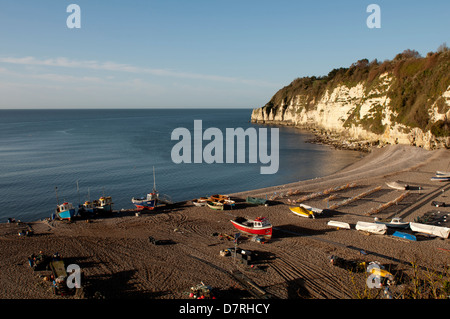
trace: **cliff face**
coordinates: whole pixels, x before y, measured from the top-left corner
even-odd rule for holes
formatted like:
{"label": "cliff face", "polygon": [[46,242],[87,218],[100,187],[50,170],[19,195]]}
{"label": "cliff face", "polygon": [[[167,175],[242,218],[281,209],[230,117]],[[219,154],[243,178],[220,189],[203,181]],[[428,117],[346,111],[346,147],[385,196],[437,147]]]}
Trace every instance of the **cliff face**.
{"label": "cliff face", "polygon": [[428,54],[426,58],[417,57],[417,52],[408,50],[398,55],[394,60],[381,63],[374,61],[360,60],[349,68],[334,69],[327,77],[312,77],[296,79],[288,86],[278,91],[265,106],[253,110],[251,120],[256,123],[291,125],[328,134],[339,134],[342,138],[384,144],[403,144],[414,145],[429,149],[450,147],[449,129],[450,107],[450,50]]}

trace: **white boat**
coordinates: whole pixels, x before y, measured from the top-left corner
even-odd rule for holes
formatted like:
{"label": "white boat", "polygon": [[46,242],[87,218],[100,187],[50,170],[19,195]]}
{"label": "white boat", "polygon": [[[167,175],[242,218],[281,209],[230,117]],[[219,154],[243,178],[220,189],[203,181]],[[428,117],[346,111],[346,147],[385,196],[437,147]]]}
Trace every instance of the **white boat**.
{"label": "white boat", "polygon": [[443,175],[437,175],[439,176],[435,176],[431,177],[431,181],[438,181],[443,182],[450,181],[450,174],[449,176]]}
{"label": "white boat", "polygon": [[443,238],[448,238],[448,237],[450,233],[450,228],[446,227],[437,226],[419,223],[410,222],[410,227],[414,232],[418,232],[422,233],[429,234]]}
{"label": "white boat", "polygon": [[402,183],[398,181],[394,181],[396,182],[386,182],[386,185],[391,188],[399,190],[405,190],[409,189],[409,185],[407,184]]}
{"label": "white boat", "polygon": [[387,230],[387,226],[384,224],[382,224],[367,222],[358,221],[355,228],[358,230],[376,234],[385,234]]}
{"label": "white boat", "polygon": [[379,224],[383,224],[387,226],[387,227],[396,228],[401,228],[403,229],[409,227],[409,222],[405,222],[399,217],[393,217],[390,222],[375,221],[375,223]]}
{"label": "white boat", "polygon": [[340,228],[346,229],[350,229],[350,225],[348,223],[336,221],[330,221],[326,224],[329,226],[336,227],[339,229]]}
{"label": "white boat", "polygon": [[440,171],[436,171],[436,176],[439,176],[450,177],[450,172]]}
{"label": "white boat", "polygon": [[205,197],[201,197],[197,199],[193,199],[192,202],[195,206],[199,207],[204,206],[206,206],[208,200],[209,199]]}
{"label": "white boat", "polygon": [[302,207],[307,210],[311,211],[315,214],[321,214],[323,213],[323,209],[321,209],[309,206],[309,205],[304,204],[300,204],[300,207]]}

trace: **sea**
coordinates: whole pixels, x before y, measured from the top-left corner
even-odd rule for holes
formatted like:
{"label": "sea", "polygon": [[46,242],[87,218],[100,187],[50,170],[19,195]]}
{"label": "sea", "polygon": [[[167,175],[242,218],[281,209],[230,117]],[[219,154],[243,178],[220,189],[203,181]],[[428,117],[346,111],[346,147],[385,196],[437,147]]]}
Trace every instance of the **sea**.
{"label": "sea", "polygon": [[[243,162],[217,163],[175,163],[172,157],[172,150],[179,140],[171,140],[172,132],[178,128],[185,128],[194,134],[194,120],[201,120],[203,132],[209,128],[218,128],[225,136],[226,128],[241,128],[245,130],[250,127],[271,129],[275,127],[250,123],[251,109],[80,109],[0,110],[0,222],[5,222],[10,218],[26,222],[48,218],[54,213],[57,202],[69,201],[77,206],[87,200],[97,199],[102,196],[112,196],[115,210],[134,208],[131,202],[131,197],[142,197],[152,191],[154,184],[160,193],[168,195],[176,202],[214,194],[225,194],[279,185],[329,175],[357,161],[362,156],[359,152],[334,149],[328,146],[306,143],[313,135],[292,127],[279,127],[279,170],[274,174],[261,174],[260,168],[269,164]],[[211,141],[205,140],[203,147]],[[247,153],[251,148],[246,146]]]}

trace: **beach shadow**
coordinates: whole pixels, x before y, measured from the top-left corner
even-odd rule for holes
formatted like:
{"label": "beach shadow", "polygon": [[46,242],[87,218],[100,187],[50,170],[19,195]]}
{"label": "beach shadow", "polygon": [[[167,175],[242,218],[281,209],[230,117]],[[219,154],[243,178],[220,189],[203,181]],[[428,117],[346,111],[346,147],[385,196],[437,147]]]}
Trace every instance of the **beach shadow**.
{"label": "beach shadow", "polygon": [[307,299],[311,298],[311,295],[305,285],[305,280],[302,278],[296,278],[298,279],[289,280],[287,283],[287,287],[288,299]]}
{"label": "beach shadow", "polygon": [[137,287],[132,281],[137,271],[135,270],[128,270],[110,274],[90,276],[81,281],[84,282],[84,291],[86,298],[91,299],[144,299],[161,297],[170,293],[169,291],[157,291],[157,292],[145,290]]}
{"label": "beach shadow", "polygon": [[341,216],[346,214],[344,213],[336,210],[330,209],[323,209],[323,210],[322,214],[317,216],[316,218],[327,218],[337,216]]}
{"label": "beach shadow", "polygon": [[332,229],[320,230],[314,230],[297,226],[290,224],[286,224],[288,225],[283,225],[272,228],[274,229],[272,239],[278,239],[294,237],[302,237],[313,236],[327,233],[328,232],[332,231]]}

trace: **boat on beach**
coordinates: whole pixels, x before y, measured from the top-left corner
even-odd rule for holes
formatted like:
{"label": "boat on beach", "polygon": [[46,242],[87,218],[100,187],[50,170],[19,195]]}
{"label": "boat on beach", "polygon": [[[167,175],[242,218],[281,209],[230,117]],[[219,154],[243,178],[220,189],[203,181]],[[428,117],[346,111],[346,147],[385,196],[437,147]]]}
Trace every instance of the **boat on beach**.
{"label": "boat on beach", "polygon": [[398,231],[395,231],[392,235],[392,236],[397,237],[402,239],[406,239],[412,241],[417,241],[417,237],[411,234],[406,233]]}
{"label": "boat on beach", "polygon": [[205,206],[207,205],[208,199],[209,198],[203,197],[199,197],[201,198],[193,199],[192,202],[193,204],[198,207]]}
{"label": "boat on beach", "polygon": [[57,187],[55,187],[56,200],[57,206],[55,210],[55,214],[59,219],[64,220],[68,220],[70,221],[75,215],[75,209],[72,203],[66,202],[61,203],[63,204],[59,204]]}
{"label": "boat on beach", "polygon": [[267,199],[254,197],[248,196],[247,195],[246,202],[246,203],[254,205],[265,205],[267,203]]}
{"label": "boat on beach", "polygon": [[212,195],[209,197],[210,201],[217,202],[215,201],[227,200],[231,200],[230,196],[226,195],[214,194],[216,195]]}
{"label": "boat on beach", "polygon": [[153,166],[153,171],[154,183],[152,192],[147,194],[146,197],[135,198],[133,197],[131,201],[135,206],[138,211],[145,210],[153,210],[158,206],[171,204],[173,203],[169,196],[163,194],[159,194],[156,189],[155,175],[155,171]]}
{"label": "boat on beach", "polygon": [[296,215],[303,217],[310,218],[310,217],[315,218],[314,216],[314,212],[303,207],[299,206],[297,207],[289,207],[290,211]]}
{"label": "boat on beach", "polygon": [[447,207],[448,205],[444,202],[436,201],[432,201],[431,205],[437,207]]}
{"label": "boat on beach", "polygon": [[146,197],[142,197],[138,198],[133,197],[131,201],[135,206],[137,210],[153,210],[156,206],[157,197],[158,197],[156,192],[152,192],[147,194]]}
{"label": "boat on beach", "polygon": [[438,175],[440,176],[435,176],[431,177],[431,181],[436,181],[443,182],[450,181],[450,175],[448,176],[442,175]]}
{"label": "boat on beach", "polygon": [[387,230],[387,226],[384,224],[382,224],[367,222],[358,221],[355,227],[358,230],[376,234],[385,234]]}
{"label": "boat on beach", "polygon": [[57,206],[56,210],[55,212],[57,217],[62,220],[68,220],[70,221],[75,215],[75,209],[72,203],[66,202],[63,203]]}
{"label": "boat on beach", "polygon": [[104,212],[112,212],[112,210],[113,204],[111,196],[103,196],[99,198],[97,207],[96,208],[101,211]]}
{"label": "boat on beach", "polygon": [[436,171],[436,176],[449,177],[450,177],[450,172],[442,171]]}
{"label": "boat on beach", "polygon": [[428,234],[443,238],[448,238],[450,233],[450,228],[420,223],[410,222],[410,227],[412,231],[422,233]]}
{"label": "boat on beach", "polygon": [[409,222],[404,222],[401,218],[397,217],[395,217],[390,220],[392,221],[386,222],[376,220],[375,223],[379,224],[383,224],[387,226],[387,227],[394,228],[404,229],[409,227]]}
{"label": "boat on beach", "polygon": [[396,181],[392,182],[386,182],[386,185],[391,188],[399,190],[407,190],[409,189],[409,185],[401,182],[399,181]]}
{"label": "boat on beach", "polygon": [[323,213],[323,209],[318,208],[314,207],[304,204],[300,204],[299,206],[309,211],[312,211],[314,215],[319,215]]}
{"label": "boat on beach", "polygon": [[346,229],[351,229],[350,224],[346,223],[347,222],[331,221],[331,220],[326,224],[329,226],[335,227],[339,229],[341,228]]}
{"label": "boat on beach", "polygon": [[215,202],[207,201],[206,205],[210,208],[214,210],[223,210],[225,209],[224,204],[219,202]]}
{"label": "boat on beach", "polygon": [[235,219],[230,221],[236,229],[246,234],[262,236],[267,239],[271,239],[272,235],[273,226],[266,217],[259,217],[254,220],[249,220],[243,217],[238,217]]}

